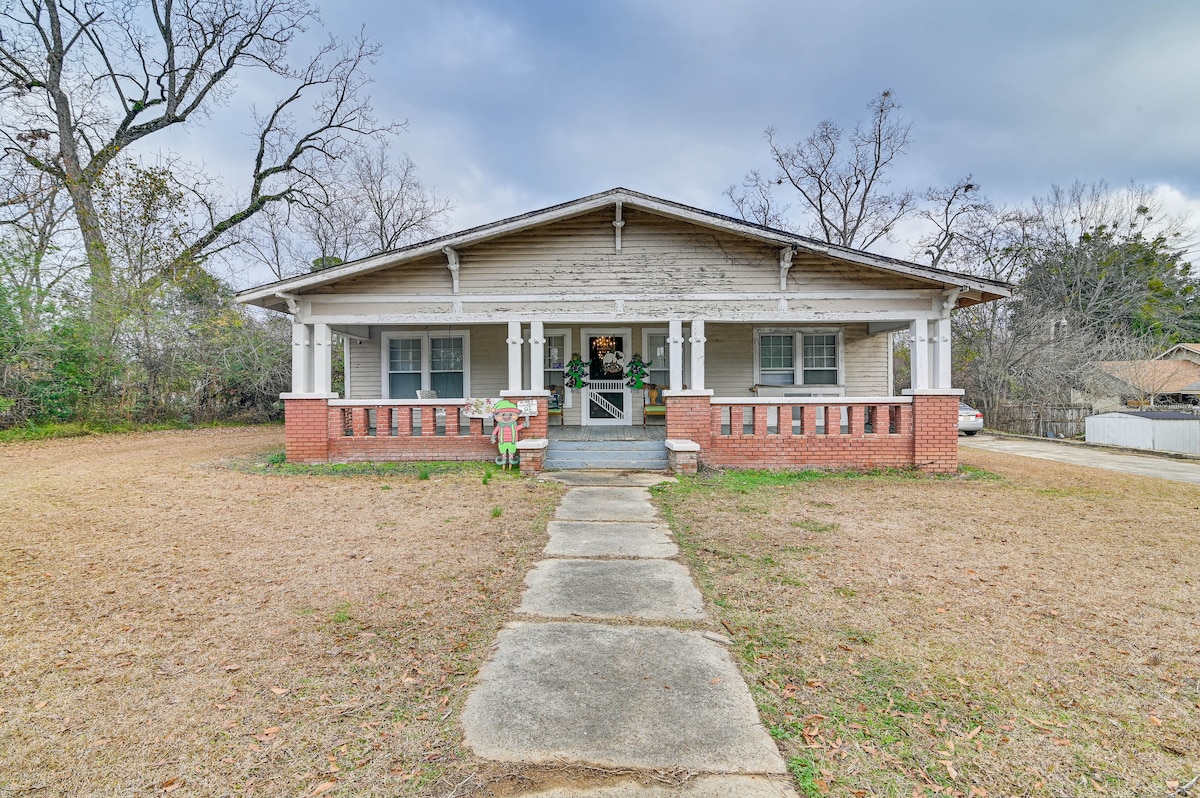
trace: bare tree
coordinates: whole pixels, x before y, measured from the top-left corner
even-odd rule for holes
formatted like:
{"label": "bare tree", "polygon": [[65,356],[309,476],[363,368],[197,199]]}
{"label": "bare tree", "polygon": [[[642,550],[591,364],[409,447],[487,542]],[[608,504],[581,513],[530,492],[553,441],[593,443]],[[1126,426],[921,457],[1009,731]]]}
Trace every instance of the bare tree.
{"label": "bare tree", "polygon": [[806,233],[835,244],[865,249],[882,239],[890,239],[896,223],[912,214],[916,200],[910,190],[887,194],[888,174],[896,159],[906,153],[910,142],[910,124],[898,116],[899,106],[890,90],[884,90],[868,103],[869,119],[858,123],[849,135],[832,120],[823,120],[806,139],[790,146],[780,142],[773,127],[765,132],[776,172],[769,180],[752,171],[739,189],[732,187],[725,192],[744,219],[766,224],[782,219],[780,209],[771,196],[774,186],[788,185],[796,192],[809,219]]}
{"label": "bare tree", "polygon": [[921,197],[927,204],[915,211],[914,215],[928,222],[933,228],[932,232],[916,240],[912,247],[915,258],[928,257],[931,266],[938,267],[955,249],[956,241],[962,233],[963,228],[977,223],[979,219],[995,215],[990,202],[980,194],[980,185],[969,175],[949,187],[927,189]]}
{"label": "bare tree", "polygon": [[415,163],[404,153],[395,158],[387,146],[383,146],[357,154],[326,181],[324,200],[290,203],[284,211],[277,209],[262,215],[254,223],[243,250],[253,259],[267,266],[279,278],[395,249],[439,232],[452,207],[451,202],[420,181]]}
{"label": "bare tree", "polygon": [[247,69],[262,69],[290,83],[290,91],[269,110],[255,116],[258,128],[248,196],[193,237],[178,253],[169,268],[186,268],[199,261],[216,241],[271,202],[320,195],[323,166],[343,156],[352,140],[392,128],[375,122],[364,92],[366,63],[376,54],[376,47],[361,39],[345,47],[331,40],[303,68],[290,68],[286,55],[294,38],[316,16],[304,0],[152,0],[111,3],[98,0],[11,0],[0,12],[8,33],[0,42],[0,69],[6,76],[0,100],[9,123],[3,127],[4,158],[22,160],[59,181],[69,194],[90,269],[94,305],[109,302],[112,289],[111,258],[95,195],[97,181],[121,151],[159,131],[184,123],[230,97],[234,76]]}

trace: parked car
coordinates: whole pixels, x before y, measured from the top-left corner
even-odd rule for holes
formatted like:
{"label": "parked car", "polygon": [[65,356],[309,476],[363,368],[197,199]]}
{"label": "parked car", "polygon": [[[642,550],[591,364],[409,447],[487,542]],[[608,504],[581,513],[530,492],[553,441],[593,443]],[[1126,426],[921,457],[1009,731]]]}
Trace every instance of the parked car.
{"label": "parked car", "polygon": [[979,411],[960,401],[958,415],[958,430],[963,433],[969,436],[974,435],[978,432],[983,429],[983,414]]}

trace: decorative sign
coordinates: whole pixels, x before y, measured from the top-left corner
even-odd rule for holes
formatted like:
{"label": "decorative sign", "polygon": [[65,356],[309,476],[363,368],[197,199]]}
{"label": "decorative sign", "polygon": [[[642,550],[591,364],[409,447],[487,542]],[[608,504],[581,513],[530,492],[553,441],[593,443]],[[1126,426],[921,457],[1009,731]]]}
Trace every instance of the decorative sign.
{"label": "decorative sign", "polygon": [[[468,398],[463,406],[465,415],[472,418],[487,418],[494,416],[494,406],[505,400],[497,398]],[[537,400],[520,400],[516,405],[519,415],[526,416],[537,415]]]}

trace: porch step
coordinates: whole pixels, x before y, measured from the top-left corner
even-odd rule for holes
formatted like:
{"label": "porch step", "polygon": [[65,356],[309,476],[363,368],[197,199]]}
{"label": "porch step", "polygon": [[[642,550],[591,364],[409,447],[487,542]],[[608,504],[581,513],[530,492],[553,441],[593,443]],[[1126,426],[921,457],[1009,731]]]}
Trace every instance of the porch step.
{"label": "porch step", "polygon": [[667,450],[662,440],[631,441],[627,440],[599,441],[579,441],[551,440],[547,449],[544,465],[545,469],[566,470],[592,469],[666,470],[668,466]]}

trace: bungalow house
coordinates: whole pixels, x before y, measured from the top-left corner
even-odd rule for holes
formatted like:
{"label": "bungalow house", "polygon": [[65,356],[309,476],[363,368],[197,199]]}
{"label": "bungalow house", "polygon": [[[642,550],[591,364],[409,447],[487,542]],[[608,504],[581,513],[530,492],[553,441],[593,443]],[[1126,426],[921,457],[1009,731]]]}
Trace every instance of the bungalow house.
{"label": "bungalow house", "polygon": [[[245,291],[236,298],[293,317],[292,390],[285,395],[287,458],[295,462],[340,462],[360,460],[473,460],[493,458],[487,401],[505,398],[519,404],[529,423],[519,444],[522,471],[537,472],[563,437],[587,437],[603,448],[610,439],[646,436],[675,470],[692,471],[699,464],[757,467],[914,467],[944,473],[957,469],[957,405],[960,394],[950,381],[950,312],[956,308],[1009,296],[1007,284],[848,249],[620,188]],[[890,332],[912,333],[912,389],[893,395]],[[334,340],[344,351],[344,397],[331,391]]]}

